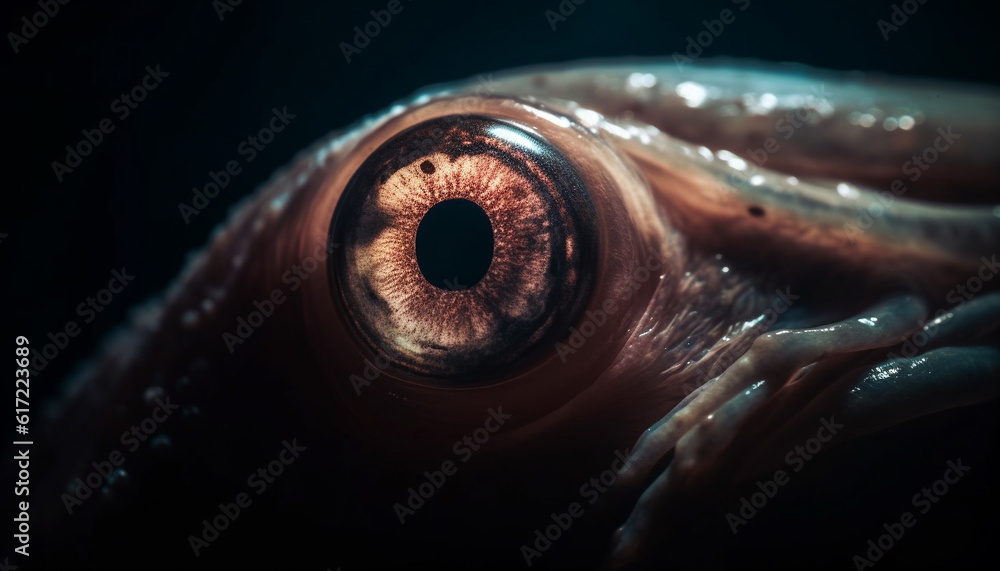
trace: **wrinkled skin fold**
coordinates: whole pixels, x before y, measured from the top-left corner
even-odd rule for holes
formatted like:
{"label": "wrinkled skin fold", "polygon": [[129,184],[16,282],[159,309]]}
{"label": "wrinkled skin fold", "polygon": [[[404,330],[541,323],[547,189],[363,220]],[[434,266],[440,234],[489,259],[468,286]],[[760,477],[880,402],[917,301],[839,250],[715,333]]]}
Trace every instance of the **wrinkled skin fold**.
{"label": "wrinkled skin fold", "polygon": [[[995,263],[1000,230],[996,190],[1000,177],[1000,96],[989,88],[828,73],[809,69],[724,62],[678,69],[670,63],[627,61],[527,69],[427,90],[317,143],[241,204],[162,296],[137,309],[50,410],[39,518],[51,563],[128,568],[135,553],[157,552],[162,568],[273,565],[289,559],[348,569],[413,563],[458,568],[518,568],[550,514],[577,500],[588,508],[565,538],[531,565],[641,568],[663,563],[706,565],[712,554],[683,547],[729,534],[725,516],[754,479],[784,466],[787,452],[813,434],[823,418],[843,425],[830,447],[852,447],[864,437],[951,409],[990,402],[997,396],[999,297]],[[462,115],[494,117],[521,126],[558,149],[585,181],[595,206],[598,255],[591,271],[595,286],[573,330],[594,319],[592,333],[576,348],[569,329],[540,355],[484,385],[443,387],[390,364],[365,371],[382,358],[357,336],[332,289],[327,263],[341,245],[328,243],[331,219],[344,189],[366,158],[394,135],[425,120]],[[158,396],[181,407],[156,430],[169,439],[126,453],[125,473],[67,514],[63,493],[121,444],[120,434],[149,414]],[[265,465],[293,438],[307,448],[238,520],[195,558],[188,540]],[[447,459],[458,463],[457,472],[401,525],[397,505]],[[223,338],[277,289],[286,297],[251,335],[234,343]],[[497,407],[510,416],[473,455],[456,452],[452,444],[477,430]],[[614,463],[623,450],[617,482],[590,505],[579,487]],[[285,276],[312,255],[320,264],[293,281]],[[936,157],[919,167],[913,157]]]}

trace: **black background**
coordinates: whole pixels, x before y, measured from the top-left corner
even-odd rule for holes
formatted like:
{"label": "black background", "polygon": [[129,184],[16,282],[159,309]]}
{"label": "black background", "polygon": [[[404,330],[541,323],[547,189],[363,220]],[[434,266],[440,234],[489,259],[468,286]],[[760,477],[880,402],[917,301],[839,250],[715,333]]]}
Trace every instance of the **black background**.
{"label": "black background", "polygon": [[[733,6],[728,0],[695,3],[586,1],[553,31],[543,12],[559,2],[432,2],[402,0],[403,10],[348,64],[339,48],[387,2],[243,2],[221,20],[210,2],[73,2],[67,4],[15,55],[8,42],[3,48],[5,109],[4,198],[0,214],[2,290],[4,340],[23,334],[37,341],[75,319],[84,330],[32,383],[36,407],[86,357],[134,304],[162,290],[177,273],[189,252],[205,243],[212,229],[226,220],[228,209],[310,143],[427,85],[521,65],[595,57],[669,55],[684,49],[686,38],[704,30],[702,22]],[[722,55],[988,83],[997,83],[996,24],[986,3],[928,1],[886,42],[875,23],[891,15],[890,1],[771,3],[755,0],[705,51],[705,56]],[[185,225],[177,206],[234,158],[245,168],[207,209]],[[50,166],[104,117],[112,117],[117,128],[61,183]],[[83,324],[74,308],[107,284],[111,270],[123,267],[138,277],[92,324]],[[285,107],[297,117],[249,166],[237,152],[239,143],[262,128],[274,109]],[[125,120],[119,120],[108,106],[142,79],[145,67],[158,65],[171,75]],[[4,2],[2,31],[20,33],[20,18],[38,11],[34,2]],[[983,438],[982,423],[967,426],[969,438]],[[979,493],[993,493],[988,475],[981,474]]]}

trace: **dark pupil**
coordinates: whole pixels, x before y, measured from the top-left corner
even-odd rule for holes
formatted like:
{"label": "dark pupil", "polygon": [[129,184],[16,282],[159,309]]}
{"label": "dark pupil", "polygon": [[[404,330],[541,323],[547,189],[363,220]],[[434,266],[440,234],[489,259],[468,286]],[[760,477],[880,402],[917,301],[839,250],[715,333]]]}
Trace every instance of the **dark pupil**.
{"label": "dark pupil", "polygon": [[451,199],[436,204],[425,214],[419,225],[416,235],[416,255],[419,268],[426,279],[435,286],[447,290],[460,290],[469,288],[479,282],[488,271],[492,260],[494,244],[493,229],[488,216],[480,206],[466,199]]}

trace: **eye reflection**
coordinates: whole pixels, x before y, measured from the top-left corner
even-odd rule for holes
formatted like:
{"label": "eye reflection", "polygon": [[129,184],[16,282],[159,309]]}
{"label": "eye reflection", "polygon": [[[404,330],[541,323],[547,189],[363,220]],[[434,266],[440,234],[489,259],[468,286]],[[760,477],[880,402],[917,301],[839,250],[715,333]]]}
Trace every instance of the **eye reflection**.
{"label": "eye reflection", "polygon": [[427,281],[439,288],[447,290],[459,290],[474,286],[483,278],[489,269],[493,257],[494,241],[492,224],[483,209],[474,202],[464,199],[449,199],[441,202],[432,207],[422,219],[416,233],[416,257],[420,269]]}

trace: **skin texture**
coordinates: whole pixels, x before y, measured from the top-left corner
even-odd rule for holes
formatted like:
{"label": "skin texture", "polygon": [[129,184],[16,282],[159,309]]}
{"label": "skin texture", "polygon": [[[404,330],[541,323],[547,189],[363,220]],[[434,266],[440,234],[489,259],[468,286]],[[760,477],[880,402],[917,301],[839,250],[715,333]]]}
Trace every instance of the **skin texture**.
{"label": "skin texture", "polygon": [[[780,467],[785,453],[832,413],[845,425],[839,443],[942,410],[986,401],[996,396],[997,283],[980,272],[1000,243],[995,199],[1000,101],[995,92],[973,86],[868,79],[811,70],[724,62],[682,69],[656,62],[612,62],[515,71],[490,80],[435,87],[321,141],[244,202],[161,298],[140,307],[51,412],[52,445],[44,456],[41,524],[53,565],[83,559],[86,566],[129,567],[138,553],[158,553],[157,567],[267,565],[285,560],[369,568],[414,562],[456,568],[521,566],[535,529],[582,495],[580,484],[614,464],[622,482],[596,498],[574,533],[535,564],[624,568],[652,564],[694,538],[707,544],[725,521],[720,491]],[[339,298],[329,265],[345,245],[330,242],[331,220],[347,184],[370,155],[399,132],[430,119],[483,115],[517,124],[553,146],[581,178],[594,206],[597,258],[584,269],[594,285],[576,322],[516,366],[480,383],[457,388],[394,365],[360,338]],[[127,451],[122,473],[68,514],[63,493],[115,449]],[[236,523],[195,557],[188,541],[226,503],[245,490],[255,499]],[[400,524],[397,504],[447,460],[459,467],[433,497]],[[258,496],[247,480],[294,439],[306,449]],[[167,397],[179,408],[132,452],[120,437]],[[454,445],[500,412],[509,416],[478,450]],[[914,357],[899,344],[927,324],[939,353]],[[274,311],[244,339],[236,327],[267,300]],[[984,286],[973,296],[954,291],[978,273]],[[912,163],[939,139],[936,160]],[[432,137],[415,146],[433,153],[438,142]],[[703,552],[680,563],[705,564]],[[329,536],[333,549],[310,538]],[[579,345],[573,331],[590,333]]]}

